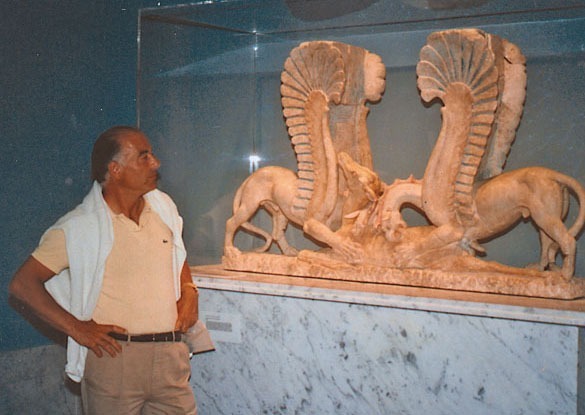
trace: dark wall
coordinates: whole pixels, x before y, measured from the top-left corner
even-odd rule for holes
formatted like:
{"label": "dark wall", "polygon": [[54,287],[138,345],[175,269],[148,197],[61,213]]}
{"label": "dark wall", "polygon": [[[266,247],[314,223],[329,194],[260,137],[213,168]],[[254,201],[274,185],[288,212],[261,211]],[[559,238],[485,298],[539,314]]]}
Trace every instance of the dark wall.
{"label": "dark wall", "polygon": [[[398,177],[421,176],[439,127],[438,105],[431,110],[420,103],[414,68],[427,31],[436,30],[436,24],[428,20],[428,11],[420,12],[431,28],[424,25],[408,34],[347,31],[342,37],[338,31],[307,31],[306,36],[289,29],[309,24],[320,27],[319,20],[295,21],[294,1],[285,1],[280,10],[271,7],[280,1],[245,0],[232,2],[231,7],[212,1],[210,12],[195,16],[202,22],[244,30],[259,22],[271,30],[287,29],[277,36],[261,38],[259,53],[245,55],[248,40],[239,31],[201,35],[193,26],[174,27],[165,19],[152,21],[152,48],[150,72],[142,78],[141,125],[150,136],[163,162],[162,188],[173,195],[185,219],[185,238],[191,264],[209,263],[221,256],[223,226],[230,209],[234,190],[248,172],[247,154],[254,150],[271,157],[265,163],[293,167],[294,160],[280,113],[279,73],[293,43],[318,36],[347,41],[379,53],[389,67],[384,101],[374,106],[368,120],[377,170],[388,184]],[[19,305],[8,302],[7,287],[11,276],[35,247],[43,231],[61,215],[79,203],[89,188],[89,154],[96,135],[113,124],[135,124],[136,116],[137,21],[139,9],[174,5],[178,0],[56,0],[41,2],[25,0],[0,2],[0,149],[1,186],[0,233],[2,252],[0,256],[0,351],[34,346],[48,342],[54,336],[25,322]],[[585,183],[582,161],[585,141],[580,139],[584,129],[583,10],[579,7],[567,9],[570,20],[540,12],[529,18],[515,13],[505,14],[501,11],[533,6],[546,9],[546,0],[514,2],[494,0],[489,7],[498,10],[483,28],[517,43],[528,57],[528,96],[523,119],[506,169],[540,164],[562,171]],[[529,223],[517,227],[514,238],[489,246],[490,259],[519,267],[536,260],[539,251],[537,234]],[[578,248],[577,275],[585,275],[584,249]],[[373,11],[391,4],[403,13],[406,5],[391,0],[374,4]],[[478,20],[446,20],[439,25],[464,24]],[[253,69],[263,75],[256,80],[247,76]],[[356,16],[349,16],[338,23],[349,24]],[[328,0],[310,2],[324,5]],[[196,80],[187,69],[199,75]]]}
{"label": "dark wall", "polygon": [[43,231],[65,212],[79,203],[89,188],[89,156],[94,139],[103,130],[114,124],[135,124],[137,30],[138,10],[143,7],[155,7],[174,3],[169,1],[69,0],[39,2],[28,0],[0,2],[0,187],[2,195],[0,202],[0,270],[0,350],[18,349],[48,343],[48,337],[23,319],[19,306],[8,299],[7,286],[13,274],[36,245]]}

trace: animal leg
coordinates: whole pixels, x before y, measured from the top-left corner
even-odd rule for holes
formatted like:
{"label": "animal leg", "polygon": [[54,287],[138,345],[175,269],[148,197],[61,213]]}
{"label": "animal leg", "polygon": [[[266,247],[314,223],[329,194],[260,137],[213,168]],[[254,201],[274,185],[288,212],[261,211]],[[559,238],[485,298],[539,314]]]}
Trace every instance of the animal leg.
{"label": "animal leg", "polygon": [[[568,232],[562,220],[558,217],[553,217],[552,215],[548,215],[541,211],[536,210],[532,217],[534,221],[548,236],[551,239],[559,246],[563,256],[563,262],[561,270],[561,274],[566,278],[570,278],[574,275],[576,248],[576,241]],[[550,255],[548,255],[551,250],[552,244],[548,249],[547,256],[550,261]]]}
{"label": "animal leg", "polygon": [[236,209],[233,216],[226,221],[226,229],[224,241],[224,255],[228,256],[233,255],[237,255],[242,252],[234,246],[233,241],[236,232],[241,227],[266,239],[266,243],[260,249],[266,251],[272,242],[272,238],[271,235],[259,228],[247,222],[260,207],[259,203],[252,203],[250,204],[242,204]]}
{"label": "animal leg", "polygon": [[556,256],[559,249],[559,245],[552,240],[543,230],[539,230],[539,236],[541,248],[540,256],[540,260],[538,266],[538,270],[542,271],[547,270],[553,270],[556,266]]}
{"label": "animal leg", "polygon": [[274,220],[274,224],[273,237],[284,254],[288,256],[295,256],[299,253],[297,249],[289,245],[285,237],[285,232],[288,224],[288,220],[285,215],[279,212]]}
{"label": "animal leg", "polygon": [[288,225],[289,220],[283,213],[279,206],[274,203],[265,203],[264,208],[271,214],[273,227],[272,234],[272,239],[276,241],[277,244],[283,253],[288,256],[295,256],[299,253],[295,248],[289,245],[285,237],[285,231]]}
{"label": "animal leg", "polygon": [[226,229],[224,239],[224,255],[229,256],[234,256],[240,253],[239,249],[236,248],[233,243],[235,232],[239,227],[240,223],[239,224],[235,215],[231,217],[226,221]]}

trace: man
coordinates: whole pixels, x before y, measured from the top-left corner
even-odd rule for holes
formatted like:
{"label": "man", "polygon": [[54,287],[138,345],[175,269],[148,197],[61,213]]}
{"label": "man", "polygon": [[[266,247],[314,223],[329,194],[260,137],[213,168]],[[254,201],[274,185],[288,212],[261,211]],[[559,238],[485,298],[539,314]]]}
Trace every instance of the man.
{"label": "man", "polygon": [[9,287],[10,293],[32,308],[40,317],[69,336],[66,371],[73,380],[81,382],[83,408],[86,414],[130,414],[141,413],[196,414],[196,406],[189,380],[190,372],[189,351],[180,336],[198,320],[198,291],[191,278],[182,239],[182,220],[169,196],[156,189],[160,162],[154,155],[148,139],[139,129],[119,125],[108,130],[98,137],[92,152],[92,170],[93,188],[80,205],[63,217],[44,234],[39,246],[17,271]]}

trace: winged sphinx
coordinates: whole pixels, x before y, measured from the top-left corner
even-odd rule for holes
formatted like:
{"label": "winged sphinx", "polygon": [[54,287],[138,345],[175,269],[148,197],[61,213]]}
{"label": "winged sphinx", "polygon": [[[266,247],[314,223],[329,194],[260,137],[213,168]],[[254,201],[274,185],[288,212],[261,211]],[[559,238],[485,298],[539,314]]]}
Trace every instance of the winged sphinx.
{"label": "winged sphinx", "polygon": [[[285,237],[285,230],[289,221],[299,225],[309,236],[331,248],[334,254],[351,263],[362,262],[362,245],[348,236],[348,226],[344,226],[344,216],[361,209],[378,198],[383,189],[382,182],[372,168],[372,158],[366,124],[367,108],[366,101],[379,101],[385,86],[385,68],[380,57],[361,48],[336,42],[319,41],[304,43],[292,50],[284,65],[281,89],[283,113],[297,160],[297,172],[275,166],[261,168],[246,179],[237,191],[234,200],[232,217],[227,221],[224,248],[224,256],[240,255],[240,251],[233,245],[234,233],[241,227],[266,238],[266,243],[258,251],[265,252],[274,240],[285,255],[297,255],[297,250],[288,244]],[[265,208],[273,217],[273,228],[270,233],[256,227],[248,221],[259,208]]]}
{"label": "winged sphinx", "polygon": [[[471,254],[485,252],[479,242],[500,234],[516,224],[520,218],[531,218],[539,230],[541,243],[540,270],[555,269],[555,259],[559,250],[564,258],[561,273],[568,279],[574,274],[576,245],[575,238],[585,222],[585,190],[576,180],[553,170],[540,167],[530,167],[502,173],[522,115],[526,92],[525,59],[518,47],[504,39],[475,29],[459,29],[433,33],[420,53],[420,60],[417,66],[418,84],[422,98],[427,102],[437,99],[442,102],[442,127],[430,157],[422,180],[397,182],[387,188],[378,212],[379,224],[393,241],[400,239],[405,225],[398,213],[405,202],[411,203],[423,212],[435,228],[426,236],[403,244],[397,248],[402,266],[417,262],[418,256],[452,245]],[[574,224],[568,231],[563,222],[568,209],[569,191],[573,192],[579,201],[580,209]]]}

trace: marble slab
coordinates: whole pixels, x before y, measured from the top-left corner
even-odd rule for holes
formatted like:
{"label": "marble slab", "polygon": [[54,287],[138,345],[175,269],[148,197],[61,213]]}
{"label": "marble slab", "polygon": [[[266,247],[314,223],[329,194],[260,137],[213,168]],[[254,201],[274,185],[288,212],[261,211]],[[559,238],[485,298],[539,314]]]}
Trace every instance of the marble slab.
{"label": "marble slab", "polygon": [[224,270],[221,265],[191,266],[192,277],[200,287],[222,290],[304,298],[416,310],[458,314],[474,316],[490,317],[585,327],[585,299],[567,300],[551,299],[504,295],[392,285],[287,276],[233,271]]}
{"label": "marble slab", "polygon": [[[200,287],[201,318],[207,322],[216,344],[216,351],[193,357],[191,379],[201,414],[343,414],[362,415],[412,414],[479,415],[510,414],[578,414],[582,393],[581,375],[579,369],[579,351],[582,329],[566,321],[561,324],[514,320],[510,314],[506,318],[424,310],[437,307],[440,298],[427,298],[424,304],[401,295],[404,306],[368,304],[353,291],[338,289],[326,295],[324,288],[248,281],[243,278],[194,277]],[[369,292],[369,300],[382,302],[384,294]]]}

